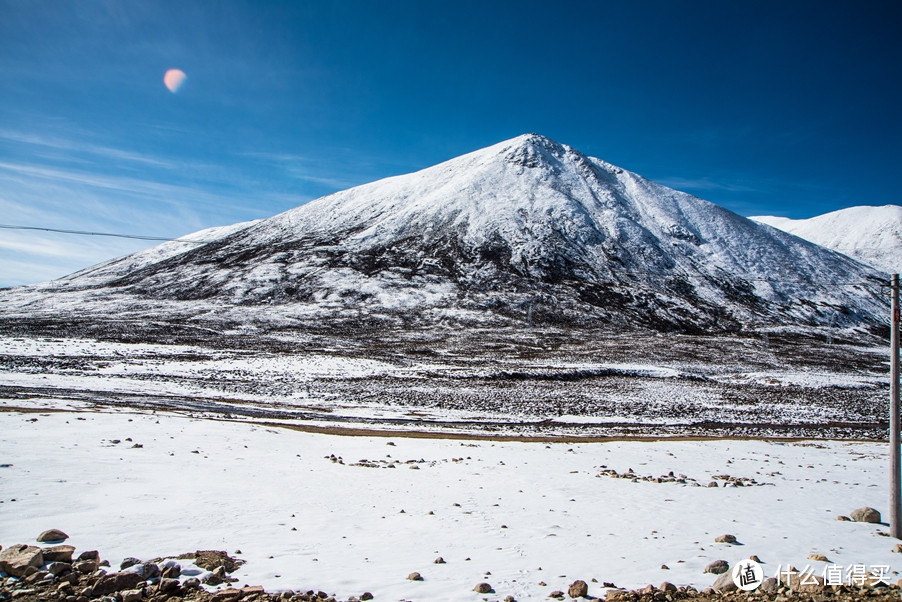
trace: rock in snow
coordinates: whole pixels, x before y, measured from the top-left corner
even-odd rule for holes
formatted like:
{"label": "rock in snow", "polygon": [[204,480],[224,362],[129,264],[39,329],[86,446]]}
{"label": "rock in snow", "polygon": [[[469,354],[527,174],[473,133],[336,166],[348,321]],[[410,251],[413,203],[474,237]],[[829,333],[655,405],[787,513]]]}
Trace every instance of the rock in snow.
{"label": "rock in snow", "polygon": [[69,536],[61,530],[57,529],[50,529],[43,532],[37,537],[36,541],[41,542],[61,542],[66,540]]}
{"label": "rock in snow", "polygon": [[863,507],[855,510],[850,513],[852,520],[857,522],[876,523],[881,523],[881,515],[876,509],[869,507]]}
{"label": "rock in snow", "polygon": [[21,544],[16,544],[0,551],[0,572],[4,572],[13,577],[24,577],[29,567],[40,568],[43,564],[42,550],[38,547]]}
{"label": "rock in snow", "polygon": [[661,185],[538,135],[530,133],[414,173],[389,178],[324,197],[263,221],[239,225],[209,234],[206,244],[173,248],[171,242],[138,256],[97,266],[52,283],[0,291],[3,318],[37,320],[61,315],[80,322],[121,309],[134,319],[128,328],[139,328],[142,316],[188,328],[194,320],[222,324],[326,324],[423,325],[452,322],[497,325],[548,323],[620,329],[648,328],[692,332],[712,332],[774,326],[825,326],[869,328],[883,323],[888,306],[879,285],[884,275],[847,257],[754,222],[711,203]]}

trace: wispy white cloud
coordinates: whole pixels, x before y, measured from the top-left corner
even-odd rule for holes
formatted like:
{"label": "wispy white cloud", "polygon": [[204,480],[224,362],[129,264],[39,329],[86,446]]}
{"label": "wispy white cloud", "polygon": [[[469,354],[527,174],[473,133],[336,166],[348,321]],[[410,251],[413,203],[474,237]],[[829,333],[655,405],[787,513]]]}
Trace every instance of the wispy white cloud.
{"label": "wispy white cloud", "polygon": [[748,185],[735,182],[723,181],[717,181],[707,177],[699,178],[668,177],[654,179],[658,183],[668,187],[680,190],[695,190],[716,191],[739,192],[751,192],[757,189]]}
{"label": "wispy white cloud", "polygon": [[105,158],[136,163],[158,167],[171,168],[175,167],[179,164],[172,161],[122,149],[59,137],[28,133],[4,129],[0,129],[0,139],[13,142],[65,151],[77,152],[81,154],[89,154]]}

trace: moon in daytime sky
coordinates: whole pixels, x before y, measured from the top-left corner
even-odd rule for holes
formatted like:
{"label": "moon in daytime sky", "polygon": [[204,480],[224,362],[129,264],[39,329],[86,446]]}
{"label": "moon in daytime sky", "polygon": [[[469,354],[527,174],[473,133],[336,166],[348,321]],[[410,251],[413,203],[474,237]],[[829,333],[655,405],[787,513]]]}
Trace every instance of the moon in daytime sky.
{"label": "moon in daytime sky", "polygon": [[163,79],[165,86],[173,93],[177,93],[184,83],[188,76],[180,69],[170,69],[166,71]]}

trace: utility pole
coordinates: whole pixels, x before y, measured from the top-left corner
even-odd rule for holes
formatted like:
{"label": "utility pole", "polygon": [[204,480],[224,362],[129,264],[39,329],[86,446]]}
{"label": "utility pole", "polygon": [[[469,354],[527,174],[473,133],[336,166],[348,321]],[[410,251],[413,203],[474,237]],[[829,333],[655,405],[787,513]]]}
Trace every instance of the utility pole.
{"label": "utility pole", "polygon": [[890,347],[891,345],[890,420],[890,507],[890,535],[897,539],[902,539],[902,518],[900,510],[900,498],[902,486],[900,482],[900,429],[899,361],[899,341],[900,318],[899,295],[899,274],[893,274],[891,282],[891,301],[892,314]]}

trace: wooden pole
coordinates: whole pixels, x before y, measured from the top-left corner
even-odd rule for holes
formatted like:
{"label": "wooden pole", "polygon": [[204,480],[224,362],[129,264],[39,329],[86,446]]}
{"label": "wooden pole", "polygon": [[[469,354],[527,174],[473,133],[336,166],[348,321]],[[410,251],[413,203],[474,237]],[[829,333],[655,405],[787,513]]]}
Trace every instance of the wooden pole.
{"label": "wooden pole", "polygon": [[900,318],[899,295],[899,275],[893,273],[891,283],[892,302],[891,337],[890,344],[891,348],[890,403],[890,497],[889,503],[890,521],[890,535],[895,538],[902,539],[902,512],[900,512],[900,499],[902,487],[900,480],[900,406],[899,383],[899,341]]}

